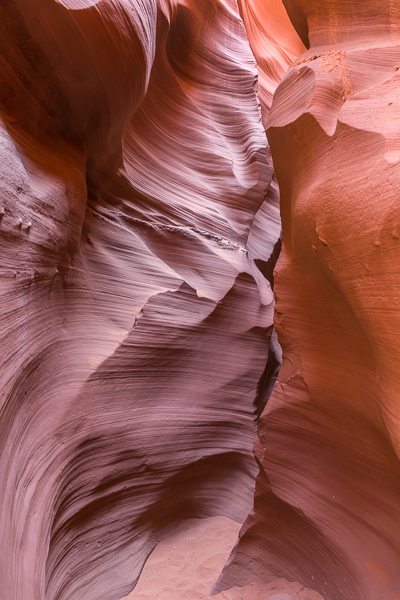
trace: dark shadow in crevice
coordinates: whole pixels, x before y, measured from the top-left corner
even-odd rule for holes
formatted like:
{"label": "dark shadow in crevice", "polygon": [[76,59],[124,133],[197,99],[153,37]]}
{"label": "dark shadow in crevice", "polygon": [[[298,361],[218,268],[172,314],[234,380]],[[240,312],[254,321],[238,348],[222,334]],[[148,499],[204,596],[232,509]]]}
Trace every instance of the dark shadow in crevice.
{"label": "dark shadow in crevice", "polygon": [[274,283],[273,274],[276,263],[279,257],[282,246],[282,232],[275,244],[271,254],[268,260],[266,261],[259,259],[255,259],[254,261],[258,269],[269,282],[273,291],[274,287]]}
{"label": "dark shadow in crevice", "polygon": [[[256,397],[254,402],[256,424],[257,423],[271,395],[282,364],[282,352],[275,329],[272,325],[269,331],[269,351],[266,365],[263,373],[258,383]],[[256,259],[254,261],[257,267],[270,284],[273,291],[274,288],[274,269],[280,254],[282,246],[282,232],[274,246],[272,253],[267,261]]]}
{"label": "dark shadow in crevice", "polygon": [[263,373],[258,383],[256,397],[254,401],[256,423],[257,423],[271,395],[282,364],[282,351],[278,341],[275,329],[271,325],[270,332],[269,351],[266,365]]}

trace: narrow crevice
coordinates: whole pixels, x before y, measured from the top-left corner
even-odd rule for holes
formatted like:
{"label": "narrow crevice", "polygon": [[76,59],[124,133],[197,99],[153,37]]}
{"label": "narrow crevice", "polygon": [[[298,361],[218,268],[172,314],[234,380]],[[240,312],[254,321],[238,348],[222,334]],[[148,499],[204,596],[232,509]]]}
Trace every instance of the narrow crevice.
{"label": "narrow crevice", "polygon": [[272,252],[268,260],[266,261],[259,259],[255,259],[254,261],[257,267],[264,276],[269,282],[273,291],[274,287],[274,282],[273,275],[274,269],[280,253],[282,245],[282,232],[275,244]]}
{"label": "narrow crevice", "polygon": [[270,332],[269,351],[266,365],[264,371],[259,380],[257,387],[257,393],[254,401],[255,413],[255,417],[257,425],[260,417],[271,395],[282,364],[282,352],[275,329],[271,325]]}
{"label": "narrow crevice", "polygon": [[[277,337],[277,334],[273,326],[269,330],[269,349],[267,361],[265,368],[258,382],[256,397],[254,401],[255,415],[256,423],[258,424],[259,419],[271,395],[282,364],[282,350]],[[255,259],[255,263],[257,267],[270,284],[273,291],[274,288],[274,269],[280,254],[282,246],[282,233],[281,233],[268,260]]]}

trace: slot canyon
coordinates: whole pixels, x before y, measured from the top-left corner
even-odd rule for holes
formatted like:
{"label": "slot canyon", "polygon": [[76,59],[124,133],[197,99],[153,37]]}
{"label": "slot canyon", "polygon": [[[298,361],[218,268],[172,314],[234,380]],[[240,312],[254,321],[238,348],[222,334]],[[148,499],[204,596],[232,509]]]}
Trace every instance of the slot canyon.
{"label": "slot canyon", "polygon": [[0,381],[0,600],[268,600],[400,600],[400,348],[400,145],[400,3],[392,0],[0,0]]}

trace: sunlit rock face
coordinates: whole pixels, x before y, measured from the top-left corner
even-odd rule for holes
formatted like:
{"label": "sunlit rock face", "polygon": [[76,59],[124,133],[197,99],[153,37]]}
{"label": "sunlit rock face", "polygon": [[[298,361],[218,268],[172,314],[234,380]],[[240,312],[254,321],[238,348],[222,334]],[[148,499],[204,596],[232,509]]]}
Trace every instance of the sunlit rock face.
{"label": "sunlit rock face", "polygon": [[400,359],[397,340],[400,327],[400,238],[398,200],[400,180],[400,8],[397,2],[286,0],[289,16],[308,49],[291,67],[276,90],[266,129],[282,195],[283,250],[275,272],[276,313],[275,324],[283,350],[283,365],[272,396],[262,416],[254,452],[261,467],[256,486],[254,509],[242,529],[240,540],[215,589],[282,576],[303,582],[321,593],[326,600],[398,600],[400,596]]}
{"label": "sunlit rock face", "polygon": [[2,120],[0,153],[1,335],[1,493],[0,531],[1,597],[7,600],[114,600],[130,592],[146,558],[165,529],[178,518],[224,515],[242,522],[252,507],[256,464],[252,453],[256,417],[268,389],[266,377],[258,384],[266,368],[273,315],[273,296],[270,284],[272,264],[270,258],[281,232],[275,187],[268,197],[272,172],[257,94],[257,69],[236,3],[227,1],[175,2],[144,0],[6,0],[0,4],[0,95]]}
{"label": "sunlit rock face", "polygon": [[239,9],[246,29],[246,33],[253,53],[256,59],[259,74],[258,85],[258,93],[262,109],[263,123],[267,124],[268,116],[271,106],[273,95],[277,86],[293,61],[304,52],[306,48],[290,22],[288,15],[281,0],[238,0]]}

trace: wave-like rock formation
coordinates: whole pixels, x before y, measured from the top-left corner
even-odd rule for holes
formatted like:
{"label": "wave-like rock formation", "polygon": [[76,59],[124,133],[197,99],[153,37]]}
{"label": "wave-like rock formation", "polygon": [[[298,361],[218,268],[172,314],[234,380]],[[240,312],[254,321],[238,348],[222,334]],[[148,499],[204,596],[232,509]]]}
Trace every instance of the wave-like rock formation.
{"label": "wave-like rock formation", "polygon": [[271,343],[273,296],[269,279],[280,234],[276,189],[267,196],[273,176],[257,94],[257,70],[238,8],[234,1],[112,0],[5,0],[0,3],[0,102],[1,106],[0,181],[1,308],[0,519],[1,600],[115,600],[131,591],[147,556],[168,527],[179,518],[224,515],[243,523],[252,505],[256,467],[252,452],[257,414],[261,412],[278,361]]}
{"label": "wave-like rock formation", "polygon": [[[213,591],[284,577],[315,589],[327,600],[400,600],[400,439],[398,330],[400,298],[398,197],[400,153],[400,7],[390,0],[284,0],[287,15],[277,0],[5,0],[0,3],[0,239],[1,253],[0,566],[1,600],[118,600],[132,589],[150,552],[172,524],[185,517],[228,516],[244,524],[237,544]],[[278,183],[282,201],[283,249],[275,274],[275,324],[283,351],[283,367],[269,399],[280,358],[273,327],[273,269],[281,246]],[[264,128],[271,146],[276,178]]]}
{"label": "wave-like rock formation", "polygon": [[307,49],[294,29],[283,4],[281,0],[238,0],[238,5],[245,27],[250,46],[256,59],[259,74],[258,83],[258,93],[262,111],[263,123],[267,125],[268,115],[271,108],[272,98],[277,86],[293,61]]}
{"label": "wave-like rock formation", "polygon": [[320,592],[326,600],[400,600],[400,363],[397,337],[400,326],[400,228],[398,198],[400,179],[400,5],[391,1],[319,0],[284,0],[290,17],[308,50],[295,61],[276,90],[266,128],[281,192],[283,235],[283,250],[275,272],[276,313],[275,324],[283,350],[283,365],[271,398],[261,418],[255,452],[260,469],[256,485],[254,508],[241,532],[239,541],[215,589],[282,576],[296,579]]}

